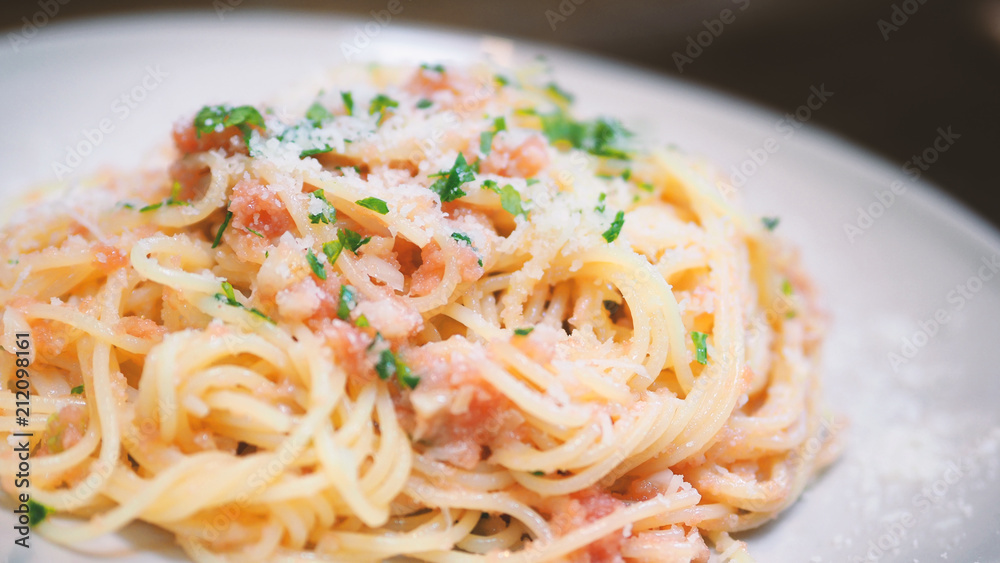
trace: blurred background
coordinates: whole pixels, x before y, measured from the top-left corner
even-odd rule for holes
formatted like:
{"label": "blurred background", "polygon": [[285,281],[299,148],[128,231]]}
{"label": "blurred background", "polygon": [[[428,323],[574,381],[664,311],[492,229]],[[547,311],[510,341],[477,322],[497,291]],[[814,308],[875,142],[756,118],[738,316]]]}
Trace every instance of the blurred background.
{"label": "blurred background", "polygon": [[[616,58],[732,93],[782,113],[792,112],[806,100],[812,87],[823,87],[834,95],[810,118],[810,124],[830,130],[886,158],[901,169],[919,167],[922,174],[996,225],[1000,225],[999,183],[993,166],[1000,158],[1000,0],[606,0],[401,0],[405,8],[397,17],[400,21],[462,28],[555,44]],[[0,10],[0,28],[5,42],[45,6],[59,5],[53,22],[153,10],[224,10],[230,7],[345,13],[368,18],[372,10],[384,10],[389,0],[361,1],[294,0],[282,3],[253,0],[185,0],[138,2],[127,0],[3,0]],[[934,163],[923,162],[920,155],[948,128],[958,138]]]}

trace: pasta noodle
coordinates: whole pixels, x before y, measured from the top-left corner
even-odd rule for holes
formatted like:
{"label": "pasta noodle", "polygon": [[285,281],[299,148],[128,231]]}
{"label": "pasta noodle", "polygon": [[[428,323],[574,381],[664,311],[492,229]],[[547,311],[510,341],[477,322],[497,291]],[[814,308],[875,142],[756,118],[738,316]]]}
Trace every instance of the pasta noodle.
{"label": "pasta noodle", "polygon": [[[167,167],[104,179],[96,187],[21,208],[0,234],[0,306],[2,310],[0,420],[0,473],[4,490],[14,495],[13,431],[33,430],[31,499],[54,513],[34,526],[47,539],[68,546],[142,520],[170,531],[192,559],[201,562],[416,559],[430,561],[667,561],[750,560],[744,545],[727,534],[758,526],[788,507],[835,450],[819,397],[818,360],[824,318],[793,252],[769,232],[775,223],[744,214],[707,167],[672,150],[641,144],[613,118],[577,119],[570,111],[571,98],[534,66],[504,76],[488,66],[460,68],[340,68],[318,84],[261,107],[207,106],[174,128],[175,159]],[[31,416],[28,427],[15,427],[17,335],[31,334]]]}

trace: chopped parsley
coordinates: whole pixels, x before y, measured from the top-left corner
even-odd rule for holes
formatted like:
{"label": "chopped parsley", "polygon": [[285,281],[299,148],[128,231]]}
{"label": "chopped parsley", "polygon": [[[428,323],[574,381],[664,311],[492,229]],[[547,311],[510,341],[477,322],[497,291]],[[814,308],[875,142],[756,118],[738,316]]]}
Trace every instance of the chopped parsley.
{"label": "chopped parsley", "polygon": [[626,182],[630,180],[632,173],[631,169],[626,169],[621,173],[621,178],[626,181]]}
{"label": "chopped parsley", "polygon": [[788,279],[784,279],[782,286],[782,293],[787,296],[793,295],[793,288],[791,283]]}
{"label": "chopped parsley", "polygon": [[70,393],[74,395],[80,395],[84,393],[84,385],[80,385],[76,386],[71,389]]}
{"label": "chopped parsley", "polygon": [[431,190],[439,194],[442,202],[449,202],[466,195],[465,191],[461,189],[461,185],[475,180],[473,170],[469,167],[463,154],[459,153],[451,169],[447,172],[443,171],[438,173],[439,178],[430,186]]}
{"label": "chopped parsley", "polygon": [[430,99],[422,98],[417,102],[416,107],[419,109],[425,109],[429,107],[433,104]]}
{"label": "chopped parsley", "polygon": [[445,73],[445,67],[440,64],[431,65],[423,63],[420,68],[433,71],[440,73]]}
{"label": "chopped parsley", "polygon": [[326,280],[327,276],[324,265],[319,260],[311,248],[307,250],[306,258],[314,274],[321,280]]}
{"label": "chopped parsley", "polygon": [[342,247],[349,249],[352,253],[357,254],[358,249],[363,245],[367,243],[371,240],[371,236],[362,238],[360,234],[352,230],[342,228],[337,230],[338,240]]}
{"label": "chopped parsley", "polygon": [[639,184],[638,183],[638,187],[643,190],[651,193],[654,191],[654,187],[651,183],[643,182]]}
{"label": "chopped parsley", "polygon": [[562,89],[554,82],[550,82],[545,89],[545,92],[555,99],[559,104],[568,105],[573,102],[574,96]]}
{"label": "chopped parsley", "polygon": [[265,238],[263,234],[247,226],[246,230],[252,234],[256,236],[261,238]]}
{"label": "chopped parsley", "polygon": [[459,232],[454,232],[450,235],[453,239],[464,242],[472,247],[472,242],[470,238],[466,234]]}
{"label": "chopped parsley", "polygon": [[309,108],[304,116],[316,127],[321,126],[324,121],[331,120],[335,117],[329,111],[318,102],[314,102]]}
{"label": "chopped parsley", "polygon": [[629,155],[623,146],[626,139],[633,134],[625,129],[616,119],[598,118],[592,121],[576,121],[561,110],[548,114],[538,114],[542,122],[543,132],[552,143],[565,142],[574,148],[583,149],[594,155],[625,160],[629,159]]}
{"label": "chopped parsley", "polygon": [[388,213],[388,208],[386,202],[378,198],[372,197],[362,199],[358,200],[354,203],[361,206],[374,211],[380,214],[384,215]]}
{"label": "chopped parsley", "polygon": [[707,334],[702,332],[692,331],[691,336],[696,348],[696,360],[703,365],[707,365],[707,343],[706,345]]}
{"label": "chopped parsley", "polygon": [[223,302],[228,305],[246,310],[250,313],[274,325],[275,321],[259,310],[255,308],[247,308],[235,298],[235,292],[233,286],[227,281],[221,283],[223,293],[217,293],[214,297],[218,300]]}
{"label": "chopped parsley", "polygon": [[[171,194],[164,200],[160,202],[142,207],[138,210],[141,213],[152,211],[160,208],[165,205],[169,207],[170,206],[191,205],[186,201],[178,200],[182,187],[179,181],[175,181],[171,189]],[[135,207],[127,203],[121,206],[132,210]]]}
{"label": "chopped parsley", "polygon": [[333,147],[326,143],[323,147],[318,148],[308,149],[301,151],[299,157],[304,158],[333,151]]}
{"label": "chopped parsley", "polygon": [[493,140],[496,134],[507,129],[505,119],[502,115],[493,120],[493,125],[491,130],[485,131],[480,134],[480,152],[485,155],[489,154],[491,150]]}
{"label": "chopped parsley", "polygon": [[494,74],[494,79],[497,84],[501,86],[505,86],[509,84],[510,84],[510,80],[506,77],[502,75],[498,74]]}
{"label": "chopped parsley", "polygon": [[373,115],[376,113],[384,113],[387,108],[397,108],[399,104],[397,101],[383,94],[377,94],[371,101],[369,108],[369,115]]}
{"label": "chopped parsley", "polygon": [[249,148],[249,141],[252,131],[252,125],[263,129],[265,126],[263,118],[257,109],[251,106],[244,106],[234,107],[219,105],[217,106],[204,106],[196,116],[194,122],[197,138],[201,138],[201,135],[220,131],[219,125],[225,128],[234,126],[238,128]]}
{"label": "chopped parsley", "polygon": [[602,233],[602,237],[609,243],[610,243],[617,239],[624,223],[624,211],[618,211],[610,226],[606,231]]}
{"label": "chopped parsley", "polygon": [[326,256],[331,266],[334,264],[342,251],[343,247],[342,243],[339,241],[332,241],[324,243],[322,247],[323,252]]}
{"label": "chopped parsley", "polygon": [[780,222],[780,217],[762,217],[761,221],[766,229],[769,231],[773,231],[777,227]]}
{"label": "chopped parsley", "polygon": [[350,313],[357,305],[356,289],[346,284],[341,286],[338,303],[338,309],[337,314],[340,319],[345,320],[349,318]]}
{"label": "chopped parsley", "polygon": [[452,238],[458,241],[464,242],[470,246],[477,254],[478,260],[478,264],[481,268],[483,265],[482,258],[478,256],[478,249],[473,245],[472,241],[469,236],[463,233],[455,231],[451,235]]}
{"label": "chopped parsley", "polygon": [[540,470],[535,471],[531,472],[532,475],[537,476],[544,476],[545,474],[545,472]]}
{"label": "chopped parsley", "polygon": [[54,512],[54,509],[29,498],[27,502],[28,516],[28,524],[32,527],[36,526],[46,519],[48,515]]}
{"label": "chopped parsley", "polygon": [[340,94],[346,111],[348,116],[352,116],[353,114],[354,104],[352,94],[350,91],[342,91]]}
{"label": "chopped parsley", "polygon": [[317,224],[321,223],[326,224],[332,224],[336,219],[336,209],[326,200],[324,189],[318,189],[312,192],[311,191],[311,196],[321,201],[322,203],[322,208],[319,213],[310,214],[308,216],[312,224]]}
{"label": "chopped parsley", "polygon": [[356,326],[362,328],[369,327],[370,324],[366,316],[363,314],[356,319],[355,324]]}
{"label": "chopped parsley", "polygon": [[413,376],[408,366],[397,357],[388,347],[379,354],[379,358],[375,366],[376,372],[381,379],[385,380],[395,375],[401,385],[414,389],[420,381],[419,377]]}
{"label": "chopped parsley", "polygon": [[530,334],[534,329],[534,327],[526,327],[524,328],[518,328],[514,330],[514,334],[517,336],[526,336]]}
{"label": "chopped parsley", "polygon": [[606,205],[605,203],[607,194],[603,192],[598,196],[598,204],[594,209],[599,213],[604,213],[606,209]]}
{"label": "chopped parsley", "polygon": [[506,211],[516,216],[518,215],[527,216],[527,212],[523,209],[521,197],[519,193],[510,183],[501,188],[494,180],[485,180],[483,183],[483,188],[488,189],[498,194],[501,200],[501,207]]}
{"label": "chopped parsley", "polygon": [[212,248],[218,247],[221,242],[223,233],[230,223],[233,216],[233,212],[227,209],[225,217],[223,222],[219,228],[213,243]]}

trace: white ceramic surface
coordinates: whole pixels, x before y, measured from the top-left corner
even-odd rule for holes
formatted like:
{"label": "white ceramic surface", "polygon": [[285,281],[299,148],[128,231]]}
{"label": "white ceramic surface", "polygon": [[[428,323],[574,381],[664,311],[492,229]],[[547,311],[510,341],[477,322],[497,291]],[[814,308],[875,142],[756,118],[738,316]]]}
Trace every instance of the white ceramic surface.
{"label": "white ceramic surface", "polygon": [[[1000,436],[1000,275],[980,266],[1000,255],[1000,236],[976,217],[924,183],[907,178],[900,165],[884,162],[808,125],[788,135],[776,114],[692,85],[605,60],[544,47],[388,22],[255,12],[238,8],[230,12],[147,16],[49,24],[15,48],[6,39],[0,47],[0,192],[1,198],[56,179],[53,162],[74,169],[65,179],[80,179],[104,166],[133,167],[164,141],[174,119],[209,102],[254,103],[270,97],[283,86],[345,61],[345,44],[361,51],[354,59],[393,61],[467,61],[487,51],[521,61],[545,53],[563,87],[576,94],[580,112],[618,115],[636,131],[714,161],[724,172],[743,163],[773,138],[777,148],[740,189],[753,210],[781,217],[780,233],[797,241],[833,317],[827,348],[825,382],[830,408],[851,418],[845,452],[792,509],[766,528],[746,536],[759,562],[948,561],[985,563],[1000,560],[1000,486],[997,479]],[[8,503],[0,511],[0,559],[12,562],[96,561],[113,552],[122,560],[149,563],[184,559],[169,537],[141,524],[83,547],[90,555],[60,550],[34,534],[30,551],[13,545],[13,520]],[[843,225],[857,222],[862,207],[880,215],[851,241]],[[95,147],[74,166],[67,153],[89,136]],[[894,370],[889,353],[917,353]],[[902,181],[906,191],[889,199],[886,194],[893,181]],[[927,322],[941,309],[948,318],[935,329]],[[809,99],[811,84],[802,84],[802,104]],[[106,132],[95,142],[103,120]]]}

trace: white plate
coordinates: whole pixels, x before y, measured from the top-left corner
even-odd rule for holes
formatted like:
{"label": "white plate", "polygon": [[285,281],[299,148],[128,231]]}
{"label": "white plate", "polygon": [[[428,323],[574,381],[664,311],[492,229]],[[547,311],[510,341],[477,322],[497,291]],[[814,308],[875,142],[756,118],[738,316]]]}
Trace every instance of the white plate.
{"label": "white plate", "polygon": [[[616,114],[635,129],[709,159],[728,172],[765,147],[777,148],[741,188],[753,210],[781,217],[780,233],[797,241],[835,320],[828,339],[825,380],[829,404],[852,419],[846,452],[807,492],[802,500],[773,524],[746,537],[760,562],[921,561],[997,562],[1000,537],[1000,488],[997,481],[1000,410],[1000,276],[978,267],[1000,254],[998,233],[931,187],[907,177],[902,170],[806,125],[788,137],[778,115],[710,91],[613,62],[539,46],[376,21],[235,10],[220,17],[213,13],[99,20],[43,27],[16,51],[7,40],[0,51],[0,162],[2,195],[54,180],[53,162],[67,163],[68,146],[81,144],[106,119],[103,137],[75,168],[69,178],[78,179],[106,164],[132,168],[164,140],[174,119],[209,102],[253,103],[266,99],[283,86],[345,61],[345,45],[360,49],[359,58],[392,61],[466,61],[487,51],[521,60],[545,53],[564,88],[576,93],[581,112]],[[158,562],[183,558],[168,536],[135,525],[122,534],[87,545],[87,550],[113,550],[133,561]],[[12,562],[87,561],[99,559],[57,549],[35,535],[30,551],[12,545],[10,506],[0,513],[0,555]],[[843,226],[857,221],[860,206],[880,215],[851,242]],[[887,354],[903,354],[904,338],[922,345],[895,371]],[[949,317],[929,338],[915,336],[940,309]],[[904,181],[905,191],[890,202],[885,194],[893,181]],[[953,290],[961,284],[970,288],[961,308]],[[808,103],[811,85],[803,83],[801,102]],[[888,203],[879,214],[877,192]],[[120,98],[134,97],[134,109]]]}

